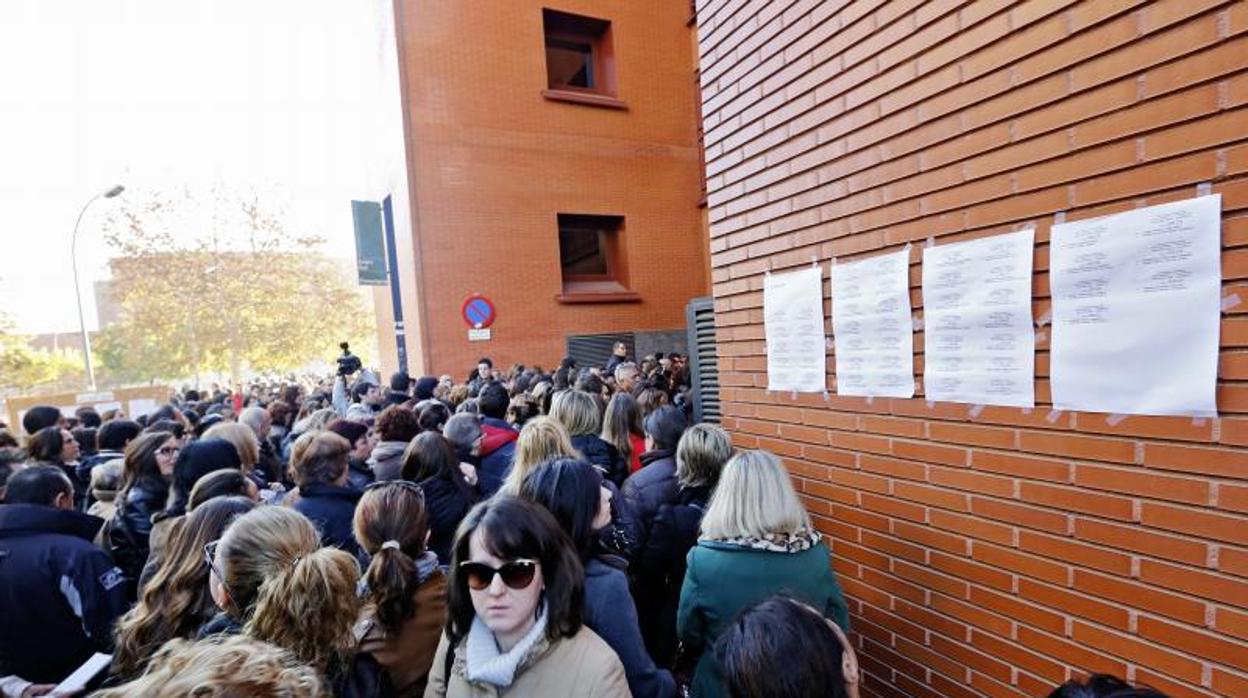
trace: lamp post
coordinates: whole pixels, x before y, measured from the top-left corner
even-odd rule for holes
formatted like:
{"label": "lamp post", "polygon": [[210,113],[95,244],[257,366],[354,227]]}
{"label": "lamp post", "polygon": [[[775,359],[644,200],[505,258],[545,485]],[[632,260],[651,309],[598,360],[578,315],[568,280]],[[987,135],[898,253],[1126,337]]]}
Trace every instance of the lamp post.
{"label": "lamp post", "polygon": [[89,199],[84,205],[76,221],[71,241],[71,259],[80,330],[85,359],[85,366],[90,390],[93,392],[97,389],[92,359],[90,340],[86,327],[79,281],[76,254],[76,245],[79,225],[88,207],[96,200],[101,197],[108,198],[116,197],[124,191],[124,186],[116,185],[107,191],[97,194]]}

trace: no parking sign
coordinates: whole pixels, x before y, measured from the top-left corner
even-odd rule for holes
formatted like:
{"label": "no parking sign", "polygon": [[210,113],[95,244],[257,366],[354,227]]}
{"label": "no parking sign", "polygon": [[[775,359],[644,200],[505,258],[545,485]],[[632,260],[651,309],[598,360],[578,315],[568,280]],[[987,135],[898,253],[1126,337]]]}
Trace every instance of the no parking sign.
{"label": "no parking sign", "polygon": [[480,329],[490,327],[496,318],[496,310],[493,302],[481,294],[472,294],[466,298],[461,308],[461,316],[470,329]]}

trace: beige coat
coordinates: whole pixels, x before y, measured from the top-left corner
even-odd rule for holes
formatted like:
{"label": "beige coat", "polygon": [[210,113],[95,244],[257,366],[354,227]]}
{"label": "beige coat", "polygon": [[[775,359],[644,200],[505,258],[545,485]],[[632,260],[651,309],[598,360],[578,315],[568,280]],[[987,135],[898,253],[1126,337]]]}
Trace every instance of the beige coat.
{"label": "beige coat", "polygon": [[582,626],[575,636],[551,644],[544,639],[539,641],[522,661],[511,685],[503,689],[487,684],[471,683],[465,678],[464,641],[460,642],[453,660],[449,688],[444,673],[448,640],[444,634],[439,644],[424,698],[480,698],[528,697],[553,698],[632,698],[621,662],[613,650],[588,627]]}

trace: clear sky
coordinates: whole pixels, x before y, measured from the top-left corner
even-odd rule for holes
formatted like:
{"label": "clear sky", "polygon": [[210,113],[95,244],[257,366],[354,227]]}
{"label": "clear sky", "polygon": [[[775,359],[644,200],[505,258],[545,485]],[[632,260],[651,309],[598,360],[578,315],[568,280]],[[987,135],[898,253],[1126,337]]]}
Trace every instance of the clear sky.
{"label": "clear sky", "polygon": [[[389,1],[361,0],[1,0],[0,5],[0,167],[0,306],[24,332],[77,331],[69,250],[71,233],[80,208],[92,195],[120,182],[129,196],[141,199],[146,192],[186,187],[205,191],[215,183],[254,189],[265,203],[285,210],[291,229],[328,239],[325,251],[333,256],[354,257],[349,199],[381,197],[370,189],[370,152],[377,152],[377,110],[399,108],[385,99],[380,74],[387,59],[380,33],[387,31]],[[92,203],[80,227],[79,257],[89,326],[94,315],[90,281],[104,276],[108,249],[101,241],[101,226],[114,199]]]}

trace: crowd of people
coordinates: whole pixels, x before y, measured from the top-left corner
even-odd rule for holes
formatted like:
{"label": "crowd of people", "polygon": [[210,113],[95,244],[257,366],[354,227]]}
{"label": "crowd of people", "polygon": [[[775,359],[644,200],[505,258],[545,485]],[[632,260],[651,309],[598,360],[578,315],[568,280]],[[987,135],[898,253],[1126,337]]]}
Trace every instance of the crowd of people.
{"label": "crowd of people", "polygon": [[[632,361],[621,343],[604,366],[579,367],[568,357],[553,371],[518,365],[499,371],[484,357],[461,384],[449,377],[393,375],[387,387],[364,369],[317,382],[264,382],[239,390],[184,391],[140,418],[83,408],[70,418],[52,406],[29,409],[12,429],[0,428],[0,684],[4,697],[93,693],[98,696],[639,696],[857,696],[862,677],[851,641],[848,607],[830,563],[829,547],[805,510],[781,461],[766,451],[734,451],[729,435],[713,424],[691,424],[687,364],[679,354]],[[1055,688],[1056,697],[1159,696],[1103,676]],[[56,688],[97,653],[112,655],[91,680]]]}

